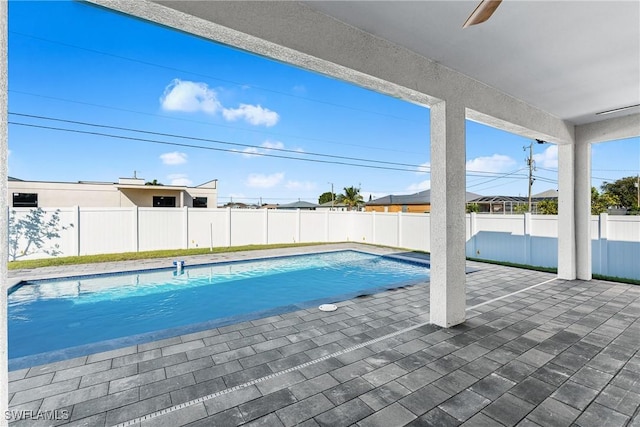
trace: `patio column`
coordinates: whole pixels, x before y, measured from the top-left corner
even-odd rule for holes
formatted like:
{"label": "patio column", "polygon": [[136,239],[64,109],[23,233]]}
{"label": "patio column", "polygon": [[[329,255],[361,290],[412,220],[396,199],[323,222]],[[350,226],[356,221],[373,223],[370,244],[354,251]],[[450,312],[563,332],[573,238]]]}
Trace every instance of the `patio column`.
{"label": "patio column", "polygon": [[431,262],[430,289],[430,322],[444,328],[454,326],[465,321],[466,296],[465,257],[465,168],[466,159],[465,142],[465,107],[461,104],[448,101],[433,105],[430,110],[431,124]]}
{"label": "patio column", "polygon": [[3,416],[8,408],[8,339],[7,322],[7,271],[8,249],[7,245],[8,203],[8,183],[7,179],[8,169],[8,131],[7,127],[8,115],[8,78],[7,74],[8,68],[7,50],[8,46],[7,40],[8,32],[8,2],[2,1],[0,5],[0,52],[2,52],[0,62],[0,219],[0,242],[4,242],[0,246],[0,279],[2,284],[0,291],[0,359],[0,390],[0,416]]}
{"label": "patio column", "polygon": [[576,278],[576,220],[575,197],[577,190],[574,185],[575,181],[575,144],[566,144],[558,145],[558,179],[559,183],[558,218],[558,277],[562,279],[573,280]]}
{"label": "patio column", "polygon": [[591,145],[589,142],[576,138],[575,153],[575,188],[574,192],[575,204],[576,262],[576,278],[582,280],[592,280],[592,262],[591,219]]}

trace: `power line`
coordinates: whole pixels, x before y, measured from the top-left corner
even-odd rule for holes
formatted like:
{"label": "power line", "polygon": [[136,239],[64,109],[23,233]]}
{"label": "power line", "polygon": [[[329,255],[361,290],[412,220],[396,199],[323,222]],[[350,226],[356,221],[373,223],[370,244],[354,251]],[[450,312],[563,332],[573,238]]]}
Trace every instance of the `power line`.
{"label": "power line", "polygon": [[[15,122],[9,121],[8,124],[27,127],[90,135],[111,138],[134,141],[152,143],[156,144],[200,149],[238,154],[244,154],[236,150],[219,148],[199,145],[182,143],[161,141],[157,140],[118,135],[107,134],[98,132],[85,131],[74,129],[59,128],[32,124]],[[278,158],[318,163],[342,165],[374,169],[391,170],[407,172],[415,172],[415,169],[405,169],[390,167],[361,164],[325,160],[304,158],[262,153],[252,153],[252,155]]]}
{"label": "power line", "polygon": [[65,102],[124,112],[137,114],[166,119],[200,124],[208,126],[225,128],[267,135],[271,135],[296,139],[320,142],[329,144],[345,146],[350,146],[374,150],[423,155],[425,153],[411,151],[401,150],[379,147],[375,147],[338,141],[302,136],[292,135],[284,133],[254,129],[208,122],[180,117],[175,117],[145,112],[106,105],[68,99],[22,91],[9,89],[8,92]]}
{"label": "power line", "polygon": [[[288,153],[303,154],[307,155],[365,162],[414,167],[420,170],[420,172],[428,173],[427,167],[418,165],[377,160],[373,160],[351,157],[309,152],[302,152],[295,150],[280,148],[271,148],[247,144],[237,143],[219,140],[181,135],[179,135],[129,128],[72,120],[19,113],[9,112],[9,115],[39,119],[86,126],[96,127],[106,129],[118,130],[139,133],[150,135],[167,137],[191,140],[203,142],[210,142],[218,144],[237,146],[246,148],[261,149]],[[261,155],[257,152],[241,152],[241,154],[250,155]]]}
{"label": "power line", "polygon": [[[409,167],[413,169],[367,166],[376,168],[412,172],[430,173],[430,167],[426,166],[378,160],[309,152],[301,152],[294,150],[278,148],[272,148],[232,142],[190,136],[180,135],[123,127],[65,119],[21,113],[9,112],[9,115],[87,126],[138,133],[149,135],[183,139],[249,148],[280,152],[331,158],[335,159]],[[72,132],[90,134],[100,136],[135,140],[145,142],[153,142],[161,144],[228,152],[246,155],[282,158],[294,160],[314,161],[314,159],[306,159],[298,157],[281,156],[260,152],[243,152],[235,150],[228,150],[212,147],[144,139],[70,129],[14,122],[8,122],[11,124],[51,130]],[[520,170],[504,174],[487,171],[480,171],[468,170],[466,176],[475,176],[483,178],[498,175],[495,179],[514,174]],[[347,163],[315,160],[322,163],[331,163],[358,166],[366,166]]]}

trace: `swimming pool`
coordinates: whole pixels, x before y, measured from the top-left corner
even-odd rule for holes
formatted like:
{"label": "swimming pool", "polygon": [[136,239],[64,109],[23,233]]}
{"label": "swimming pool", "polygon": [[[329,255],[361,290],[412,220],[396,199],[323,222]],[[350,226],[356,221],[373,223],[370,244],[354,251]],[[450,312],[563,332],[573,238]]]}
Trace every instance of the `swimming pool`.
{"label": "swimming pool", "polygon": [[429,276],[428,266],[422,263],[408,262],[389,257],[349,250],[334,252],[212,264],[185,268],[180,275],[173,269],[167,269],[23,282],[9,291],[9,359],[17,359],[57,351],[67,351],[67,357],[135,344],[299,309],[322,303],[339,301],[386,289],[426,281]]}

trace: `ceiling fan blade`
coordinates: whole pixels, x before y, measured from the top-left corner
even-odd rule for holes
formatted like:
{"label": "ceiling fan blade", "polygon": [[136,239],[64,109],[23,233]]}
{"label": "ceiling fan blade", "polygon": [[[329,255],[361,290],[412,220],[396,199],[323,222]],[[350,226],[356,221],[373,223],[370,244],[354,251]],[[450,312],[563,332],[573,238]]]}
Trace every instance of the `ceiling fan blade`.
{"label": "ceiling fan blade", "polygon": [[466,21],[463,26],[464,28],[484,22],[489,19],[498,7],[503,0],[482,0]]}

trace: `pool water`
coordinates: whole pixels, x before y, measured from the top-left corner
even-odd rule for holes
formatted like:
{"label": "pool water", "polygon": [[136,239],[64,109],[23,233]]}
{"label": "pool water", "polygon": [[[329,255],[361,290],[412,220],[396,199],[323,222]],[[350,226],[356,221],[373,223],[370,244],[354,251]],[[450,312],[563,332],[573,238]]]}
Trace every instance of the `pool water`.
{"label": "pool water", "polygon": [[[355,251],[340,251],[326,253],[188,267],[179,276],[174,269],[168,269],[73,278],[27,282],[9,292],[9,359],[17,358],[110,340],[167,330],[177,330],[188,325],[201,325],[200,329],[192,327],[181,332],[201,330],[250,318],[254,315],[290,311],[322,302],[333,302],[384,289],[421,282],[429,278],[428,266]],[[152,336],[156,339],[166,337],[161,334]]]}

